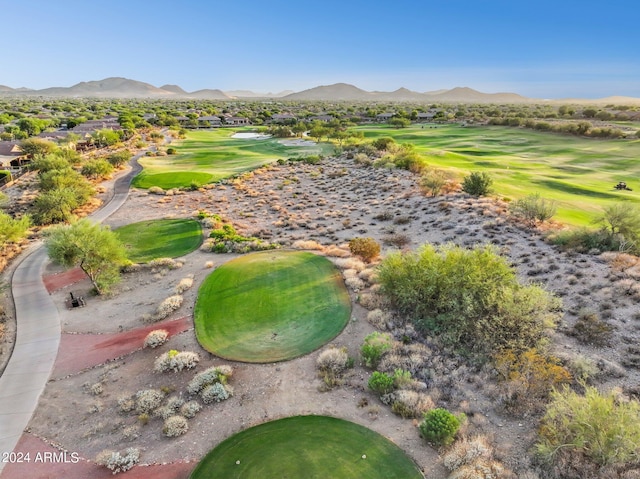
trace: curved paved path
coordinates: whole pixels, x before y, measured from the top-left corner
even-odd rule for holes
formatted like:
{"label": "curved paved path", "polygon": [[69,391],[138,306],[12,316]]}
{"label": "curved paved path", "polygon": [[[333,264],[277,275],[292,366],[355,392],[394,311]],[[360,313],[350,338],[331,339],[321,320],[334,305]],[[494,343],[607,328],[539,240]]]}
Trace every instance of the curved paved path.
{"label": "curved paved path", "polygon": [[[0,378],[0,473],[5,465],[2,461],[2,454],[12,452],[31,418],[52,371],[59,347],[61,331],[60,319],[56,307],[46,289],[42,280],[42,275],[48,260],[46,249],[40,241],[27,255],[16,268],[11,283],[17,322],[16,340],[11,358],[4,372]],[[113,197],[99,210],[90,216],[95,221],[102,222],[122,206],[127,198],[132,179],[142,169],[137,160],[141,155],[137,155],[131,161],[132,170],[115,181]]]}

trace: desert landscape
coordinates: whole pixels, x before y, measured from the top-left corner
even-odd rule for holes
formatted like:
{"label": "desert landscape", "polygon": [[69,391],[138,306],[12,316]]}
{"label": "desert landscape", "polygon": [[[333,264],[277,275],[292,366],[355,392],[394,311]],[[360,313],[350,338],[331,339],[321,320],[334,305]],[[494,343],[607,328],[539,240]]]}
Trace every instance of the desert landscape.
{"label": "desert landscape", "polygon": [[[508,215],[506,204],[493,198],[476,198],[461,192],[428,198],[411,172],[360,165],[343,155],[313,165],[297,162],[266,166],[229,180],[194,191],[179,191],[160,195],[133,188],[124,206],[106,221],[113,228],[149,219],[194,218],[204,211],[221,216],[244,235],[266,239],[286,249],[305,249],[329,257],[342,272],[349,287],[353,310],[348,325],[330,344],[357,358],[365,336],[375,331],[387,331],[421,345],[428,351],[417,366],[431,378],[427,390],[438,404],[466,414],[465,435],[483,434],[492,439],[496,458],[519,476],[533,474],[528,453],[535,439],[536,423],[525,416],[508,415],[500,408],[501,396],[490,368],[477,368],[461,358],[420,339],[410,323],[401,324],[389,316],[386,322],[372,320],[371,311],[379,307],[372,278],[375,264],[367,264],[350,254],[348,243],[354,236],[369,236],[384,245],[382,255],[400,249],[407,250],[423,244],[493,245],[514,265],[521,281],[538,283],[563,299],[564,313],[558,330],[552,338],[551,351],[569,367],[580,358],[587,358],[596,369],[591,378],[604,388],[616,387],[629,394],[637,394],[638,374],[636,344],[639,332],[636,302],[640,301],[633,261],[616,255],[562,252],[544,240],[541,231],[522,225]],[[141,445],[140,465],[174,464],[174,468],[159,468],[156,477],[174,477],[176,467],[185,473],[216,444],[240,431],[266,421],[297,415],[317,414],[343,418],[363,425],[387,436],[408,453],[428,478],[448,477],[436,450],[425,447],[418,433],[416,421],[395,416],[367,386],[369,371],[358,358],[339,385],[329,390],[318,375],[316,360],[323,349],[293,360],[269,364],[249,364],[221,360],[200,347],[193,330],[192,315],[198,287],[210,271],[239,255],[215,254],[200,250],[157,266],[145,266],[126,273],[112,296],[92,297],[90,281],[50,264],[44,274],[62,322],[62,341],[53,374],[22,442],[37,440],[77,455],[89,462],[102,450]],[[193,351],[201,358],[196,370],[225,365],[233,367],[233,397],[219,404],[204,405],[183,437],[170,439],[162,435],[161,419],[152,417],[146,423],[120,409],[119,400],[142,389],[159,389],[185,402],[190,374],[183,372],[154,373],[154,360],[168,350]],[[607,346],[588,346],[570,335],[581,310],[587,308],[607,313],[614,334]],[[150,324],[148,317],[185,277],[194,281],[185,292],[183,306],[158,323]],[[169,341],[156,349],[142,348],[145,335],[156,328],[171,331]],[[70,292],[87,298],[87,307],[68,310],[65,303]],[[20,474],[19,465],[10,465],[4,475]],[[103,184],[106,198],[113,182]],[[100,469],[91,465],[93,478]],[[65,470],[66,477],[74,477],[72,470]]]}

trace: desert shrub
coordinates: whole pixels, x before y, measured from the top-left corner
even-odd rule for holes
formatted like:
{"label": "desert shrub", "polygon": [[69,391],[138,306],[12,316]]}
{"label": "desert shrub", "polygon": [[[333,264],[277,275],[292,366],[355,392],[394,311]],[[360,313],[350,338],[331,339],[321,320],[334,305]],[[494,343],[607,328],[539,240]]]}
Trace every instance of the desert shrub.
{"label": "desert shrub", "polygon": [[349,288],[353,290],[355,292],[357,292],[365,288],[365,283],[360,279],[356,277],[350,277],[352,278],[347,278],[345,281],[345,285]]}
{"label": "desert shrub", "polygon": [[188,431],[188,423],[187,419],[183,417],[178,415],[174,415],[165,419],[163,427],[163,434],[168,437],[176,437],[180,436],[184,434]]}
{"label": "desert shrub", "polygon": [[379,243],[372,238],[355,238],[349,241],[349,248],[352,254],[356,255],[362,258],[365,262],[370,262],[380,254],[380,247]]}
{"label": "desert shrub", "polygon": [[197,394],[207,386],[217,383],[226,384],[228,380],[232,375],[232,370],[230,366],[223,365],[221,366],[217,366],[211,367],[197,374],[189,383],[187,387],[188,392],[193,395]]}
{"label": "desert shrub", "polygon": [[167,317],[173,312],[180,308],[183,302],[183,296],[178,294],[169,297],[162,301],[156,310],[153,319],[157,321],[163,319]]}
{"label": "desert shrub", "polygon": [[102,159],[95,160],[91,160],[84,163],[81,169],[81,174],[86,177],[92,179],[99,179],[106,178],[112,173],[114,168],[112,164],[106,160]]}
{"label": "desert shrub", "polygon": [[139,425],[135,424],[134,425],[128,426],[123,429],[122,434],[123,438],[128,441],[132,441],[136,439],[140,436],[140,429]]}
{"label": "desert shrub", "polygon": [[396,233],[392,234],[386,235],[383,238],[383,243],[387,245],[391,245],[396,247],[401,248],[411,243],[411,239],[408,235],[401,233]]}
{"label": "desert shrub", "polygon": [[512,214],[522,219],[533,226],[536,222],[543,222],[549,220],[555,215],[557,208],[557,202],[553,200],[549,200],[541,197],[539,193],[535,193],[526,196],[515,201],[510,204],[509,209]]}
{"label": "desert shrub", "polygon": [[445,344],[457,348],[461,353],[483,355],[507,348],[523,350],[534,346],[559,317],[560,301],[538,286],[521,286],[517,281],[514,268],[489,245],[467,249],[452,245],[437,247],[427,244],[417,252],[393,253],[387,256],[380,265],[378,275],[382,293],[401,314],[414,320],[419,329],[438,335]]}
{"label": "desert shrub", "polygon": [[510,479],[515,477],[511,472],[505,468],[503,464],[495,460],[481,457],[451,472],[447,479]]}
{"label": "desert shrub", "polygon": [[165,195],[166,193],[164,189],[160,187],[156,186],[151,186],[148,190],[148,191],[150,194],[161,195]]}
{"label": "desert shrub", "polygon": [[211,384],[206,386],[200,391],[200,395],[204,403],[207,404],[214,402],[219,402],[223,401],[227,399],[231,396],[231,392],[228,386],[218,382]]}
{"label": "desert shrub", "polygon": [[135,409],[139,414],[144,413],[149,413],[151,412],[160,406],[165,396],[165,395],[161,390],[155,389],[139,390],[135,396]]}
{"label": "desert shrub", "polygon": [[112,471],[113,474],[124,472],[130,470],[133,466],[139,462],[140,454],[139,450],[136,448],[127,448],[124,452],[124,454],[115,451],[105,450],[99,453],[96,458],[96,463],[101,466],[103,466]]}
{"label": "desert shrub", "polygon": [[530,349],[519,354],[511,350],[504,350],[494,357],[493,364],[499,376],[499,386],[506,409],[515,413],[535,411],[541,406],[548,397],[554,387],[571,382],[571,375],[564,367],[560,366],[555,358],[542,355],[535,349]]}
{"label": "desert shrub", "polygon": [[368,387],[375,392],[381,395],[391,393],[394,389],[394,380],[393,376],[387,374],[379,371],[374,371],[370,377],[368,381]]}
{"label": "desert shrub", "polygon": [[447,170],[432,167],[424,170],[422,173],[420,180],[420,184],[425,193],[435,197],[441,194],[447,185],[453,181],[454,175]]}
{"label": "desert shrub", "polygon": [[328,387],[332,387],[338,384],[342,375],[347,368],[349,363],[349,359],[346,348],[341,348],[331,347],[321,352],[317,359],[316,364],[320,375],[324,382]]}
{"label": "desert shrub", "polygon": [[174,292],[177,294],[181,294],[189,289],[193,286],[193,277],[185,277],[184,279],[183,277],[175,288]]}
{"label": "desert shrub", "polygon": [[610,343],[613,332],[613,327],[604,321],[599,317],[597,312],[585,308],[580,310],[578,314],[578,318],[570,331],[571,335],[575,337],[581,342],[585,344],[591,344],[597,346],[604,346]]}
{"label": "desert shrub", "polygon": [[387,150],[390,146],[396,144],[395,140],[391,137],[382,137],[377,139],[372,142],[372,146],[377,150],[380,151]]}
{"label": "desert shrub", "polygon": [[186,369],[191,369],[196,366],[200,359],[197,353],[186,351],[179,352],[176,350],[169,350],[156,359],[154,365],[154,370],[157,372],[164,372],[172,370],[172,371],[177,372]]}
{"label": "desert shrub", "polygon": [[193,418],[202,408],[200,404],[196,401],[191,400],[185,403],[181,406],[180,410],[180,414],[186,418]]}
{"label": "desert shrub", "polygon": [[380,329],[385,329],[387,322],[391,319],[391,315],[387,312],[380,309],[374,309],[367,314],[367,319],[371,324]]}
{"label": "desert shrub", "polygon": [[493,182],[493,180],[489,174],[485,172],[473,172],[463,178],[462,190],[467,193],[474,196],[486,196],[491,190],[490,188]]}
{"label": "desert shrub", "polygon": [[[570,477],[589,477],[589,474],[584,474],[574,468],[581,467],[585,469],[581,472],[589,471],[591,465],[604,466],[621,466],[638,461],[640,453],[640,403],[635,400],[622,399],[615,392],[601,393],[595,388],[587,386],[584,395],[578,394],[566,386],[562,389],[552,393],[551,401],[541,422],[536,450],[540,458],[549,465],[554,466],[560,475]],[[570,466],[575,469],[569,471],[563,470],[563,466]]]}
{"label": "desert shrub", "polygon": [[128,395],[122,395],[117,399],[117,403],[119,408],[121,412],[128,412],[133,411],[136,407],[136,401],[132,396]]}
{"label": "desert shrub", "polygon": [[183,265],[182,263],[172,258],[157,258],[152,260],[147,264],[151,268],[156,268],[165,267],[172,270],[181,268]]}
{"label": "desert shrub", "polygon": [[316,241],[312,240],[297,240],[292,243],[292,248],[296,249],[307,250],[317,250],[321,251],[325,248],[321,244]]}
{"label": "desert shrub", "polygon": [[493,449],[486,437],[482,436],[476,436],[471,438],[463,438],[455,442],[443,458],[443,464],[449,471],[453,471],[462,467],[473,463],[480,459],[490,460],[493,455]]}
{"label": "desert shrub", "polygon": [[162,329],[154,330],[148,333],[144,341],[144,347],[155,348],[167,342],[169,335],[168,331]]}
{"label": "desert shrub", "polygon": [[374,332],[366,336],[363,344],[361,347],[360,352],[366,366],[371,368],[375,368],[379,362],[384,352],[392,348],[393,342],[392,337],[387,333]]}
{"label": "desert shrub", "polygon": [[392,393],[394,397],[390,398],[392,412],[404,418],[417,418],[421,417],[427,412],[436,406],[430,396],[420,392],[404,389],[400,389]]}
{"label": "desert shrub", "polygon": [[443,408],[435,408],[424,414],[424,418],[419,427],[422,435],[427,441],[436,445],[448,445],[452,443],[459,428],[466,418],[464,414],[455,415]]}
{"label": "desert shrub", "polygon": [[569,359],[567,366],[573,377],[574,377],[582,381],[587,381],[597,375],[599,371],[597,364],[590,358],[584,355],[576,354]]}

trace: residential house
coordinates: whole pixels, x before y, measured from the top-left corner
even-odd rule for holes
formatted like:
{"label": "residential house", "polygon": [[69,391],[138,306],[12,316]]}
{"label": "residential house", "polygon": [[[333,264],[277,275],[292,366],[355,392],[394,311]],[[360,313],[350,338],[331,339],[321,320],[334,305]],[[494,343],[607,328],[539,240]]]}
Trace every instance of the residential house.
{"label": "residential house", "polygon": [[0,141],[0,167],[3,169],[17,168],[30,161],[20,148],[18,142],[12,141]]}
{"label": "residential house", "polygon": [[294,123],[297,121],[297,117],[290,113],[285,113],[283,114],[273,114],[271,117],[271,122],[274,123]]}
{"label": "residential house", "polygon": [[222,124],[222,120],[221,118],[217,116],[213,116],[209,115],[210,116],[202,116],[197,119],[199,128],[200,127],[220,127]]}
{"label": "residential house", "polygon": [[236,117],[232,116],[230,117],[225,117],[225,124],[229,125],[238,126],[246,125],[250,125],[251,123],[249,119],[244,117]]}
{"label": "residential house", "polygon": [[381,113],[376,115],[376,120],[380,122],[386,122],[390,120],[394,115],[395,117],[395,113],[390,113],[386,112],[388,113]]}
{"label": "residential house", "polygon": [[328,123],[334,120],[335,119],[332,115],[323,114],[319,115],[313,116],[307,119],[310,121],[317,121],[321,122]]}

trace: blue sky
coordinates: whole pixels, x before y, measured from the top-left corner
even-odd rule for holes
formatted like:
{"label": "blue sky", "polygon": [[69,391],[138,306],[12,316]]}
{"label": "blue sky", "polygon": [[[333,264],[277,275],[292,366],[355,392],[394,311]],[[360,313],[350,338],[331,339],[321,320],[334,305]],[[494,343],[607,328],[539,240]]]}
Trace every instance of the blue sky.
{"label": "blue sky", "polygon": [[603,2],[576,1],[428,0],[413,1],[399,0],[378,2],[355,0],[294,1],[142,0],[93,1],[89,0],[0,0],[3,40],[0,84],[15,87],[43,88],[119,76],[144,81],[154,85],[177,84],[189,92],[202,88],[247,89],[260,92],[303,89],[339,82],[350,83],[367,90],[390,91],[402,87],[422,92],[465,85],[486,92],[509,91],[536,98],[592,98],[620,95],[640,97],[640,33],[637,2],[614,0]]}

